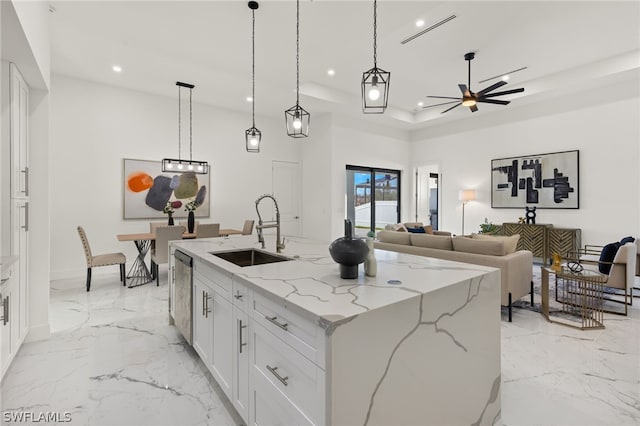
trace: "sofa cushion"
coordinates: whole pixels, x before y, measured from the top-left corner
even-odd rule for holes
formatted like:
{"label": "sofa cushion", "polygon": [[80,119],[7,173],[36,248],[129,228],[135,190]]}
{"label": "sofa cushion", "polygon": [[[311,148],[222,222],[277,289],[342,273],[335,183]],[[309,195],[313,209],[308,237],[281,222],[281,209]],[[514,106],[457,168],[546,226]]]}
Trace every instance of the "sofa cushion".
{"label": "sofa cushion", "polygon": [[503,256],[507,254],[505,247],[506,245],[504,240],[492,240],[473,238],[459,236],[452,238],[452,242],[454,251],[480,254],[498,256]]}
{"label": "sofa cushion", "polygon": [[427,234],[410,234],[411,242],[413,246],[451,251],[453,249],[452,242],[452,238],[447,236],[439,236]]}
{"label": "sofa cushion", "polygon": [[406,232],[386,231],[380,231],[378,234],[379,241],[389,243],[407,245],[411,245],[410,234]]}
{"label": "sofa cushion", "polygon": [[500,236],[481,234],[472,234],[471,237],[476,239],[489,240],[499,240],[504,241],[505,246],[506,254],[515,253],[517,246],[520,236],[519,234],[515,234],[508,236]]}
{"label": "sofa cushion", "polygon": [[409,228],[409,227],[414,228],[419,227],[423,227],[423,223],[421,222],[407,222],[403,223],[404,227]]}

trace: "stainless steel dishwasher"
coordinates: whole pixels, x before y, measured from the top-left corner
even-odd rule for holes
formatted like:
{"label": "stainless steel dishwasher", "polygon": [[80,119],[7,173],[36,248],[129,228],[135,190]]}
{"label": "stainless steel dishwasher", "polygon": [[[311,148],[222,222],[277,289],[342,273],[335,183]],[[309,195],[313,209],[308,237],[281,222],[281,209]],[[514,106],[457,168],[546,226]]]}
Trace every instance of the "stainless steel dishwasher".
{"label": "stainless steel dishwasher", "polygon": [[191,257],[176,249],[174,253],[175,261],[175,279],[174,283],[175,287],[175,297],[174,314],[175,325],[180,332],[190,345],[192,342],[192,271],[193,261]]}

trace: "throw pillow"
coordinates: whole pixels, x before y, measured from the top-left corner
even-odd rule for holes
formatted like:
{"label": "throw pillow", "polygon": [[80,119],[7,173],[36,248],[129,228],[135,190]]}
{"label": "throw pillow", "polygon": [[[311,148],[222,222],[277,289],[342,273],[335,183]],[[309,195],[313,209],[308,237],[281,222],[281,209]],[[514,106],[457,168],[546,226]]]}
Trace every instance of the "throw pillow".
{"label": "throw pillow", "polygon": [[425,225],[427,226],[423,226],[423,228],[427,234],[432,234],[433,236],[433,229],[431,225]]}
{"label": "throw pillow", "polygon": [[410,234],[411,241],[411,245],[418,247],[430,248],[435,249],[446,250],[450,251],[453,249],[452,242],[452,238],[448,236],[439,236],[427,234]]}
{"label": "throw pillow", "polygon": [[454,251],[481,254],[485,255],[502,256],[507,254],[505,248],[505,243],[503,240],[493,239],[494,240],[472,238],[461,236],[452,238],[453,247]]}
{"label": "throw pillow", "polygon": [[[620,246],[620,242],[613,242],[615,243],[610,243],[604,246],[601,253],[599,261],[603,262],[613,262],[616,254]],[[599,263],[598,267],[600,272],[608,275],[611,269],[612,264]]]}
{"label": "throw pillow", "polygon": [[407,231],[411,233],[426,233],[425,229],[422,227],[407,227]]}
{"label": "throw pillow", "polygon": [[407,228],[401,223],[395,224],[394,231],[398,231],[403,232],[407,231]]}
{"label": "throw pillow", "polygon": [[635,240],[633,237],[629,236],[620,240],[620,246],[622,246],[627,243],[632,242],[632,243],[636,241]]}
{"label": "throw pillow", "polygon": [[503,241],[506,253],[504,254],[510,254],[516,251],[520,236],[519,234],[515,234],[508,236],[501,236],[482,234],[472,234],[471,237],[477,239],[499,241]]}
{"label": "throw pillow", "polygon": [[378,238],[380,242],[396,244],[411,245],[410,234],[405,232],[387,231],[380,231],[378,234]]}

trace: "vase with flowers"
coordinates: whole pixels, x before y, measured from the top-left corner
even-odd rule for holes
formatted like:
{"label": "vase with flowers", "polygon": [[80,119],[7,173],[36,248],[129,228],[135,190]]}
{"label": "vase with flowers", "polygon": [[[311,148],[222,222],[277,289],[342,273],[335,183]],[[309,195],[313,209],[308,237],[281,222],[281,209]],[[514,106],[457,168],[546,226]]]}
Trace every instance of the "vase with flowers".
{"label": "vase with flowers", "polygon": [[173,227],[174,223],[173,214],[176,208],[178,208],[182,206],[182,202],[180,201],[168,201],[162,211],[163,213],[168,215],[168,225]]}
{"label": "vase with flowers", "polygon": [[192,233],[194,232],[195,222],[195,211],[199,205],[196,201],[196,199],[185,204],[185,210],[188,211],[188,218],[187,223],[188,229],[188,233]]}

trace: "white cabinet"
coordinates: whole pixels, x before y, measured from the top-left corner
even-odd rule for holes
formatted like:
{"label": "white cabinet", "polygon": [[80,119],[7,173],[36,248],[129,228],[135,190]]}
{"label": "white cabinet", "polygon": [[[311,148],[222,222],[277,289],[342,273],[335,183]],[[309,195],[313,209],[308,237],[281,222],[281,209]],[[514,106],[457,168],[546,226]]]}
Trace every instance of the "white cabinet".
{"label": "white cabinet", "polygon": [[210,266],[194,260],[193,286],[194,290],[193,301],[193,346],[211,373],[227,396],[232,399],[233,363],[233,313],[230,299],[232,283],[231,276]]}
{"label": "white cabinet", "polygon": [[199,275],[194,275],[193,280],[193,311],[192,315],[193,339],[193,346],[196,351],[205,365],[209,368],[211,362],[212,340],[212,318],[210,306],[213,291]]}
{"label": "white cabinet", "polygon": [[0,340],[1,344],[0,351],[0,362],[1,376],[3,376],[25,338],[26,333],[21,322],[21,308],[20,291],[18,277],[15,272],[18,265],[15,264],[3,272],[2,283],[0,286]]}
{"label": "white cabinet", "polygon": [[249,410],[249,360],[250,344],[249,317],[246,311],[249,304],[249,294],[248,289],[234,278],[233,285],[233,339],[234,343],[233,354],[233,371],[232,394],[232,403],[245,422],[248,422]]}
{"label": "white cabinet", "polygon": [[14,298],[18,305],[16,327],[18,327],[18,337],[23,341],[28,329],[28,255],[29,207],[29,201],[18,199],[12,201],[11,225],[12,229],[12,254],[19,258],[18,262],[14,267],[16,268],[15,275],[18,286],[17,293]]}
{"label": "white cabinet", "polygon": [[29,155],[28,151],[29,103],[29,88],[15,65],[12,63],[9,68],[10,88],[10,116],[11,166],[11,198],[23,198],[29,196]]}
{"label": "white cabinet", "polygon": [[170,324],[174,324],[175,314],[175,260],[174,253],[176,248],[169,244],[168,274],[169,294],[169,304]]}

